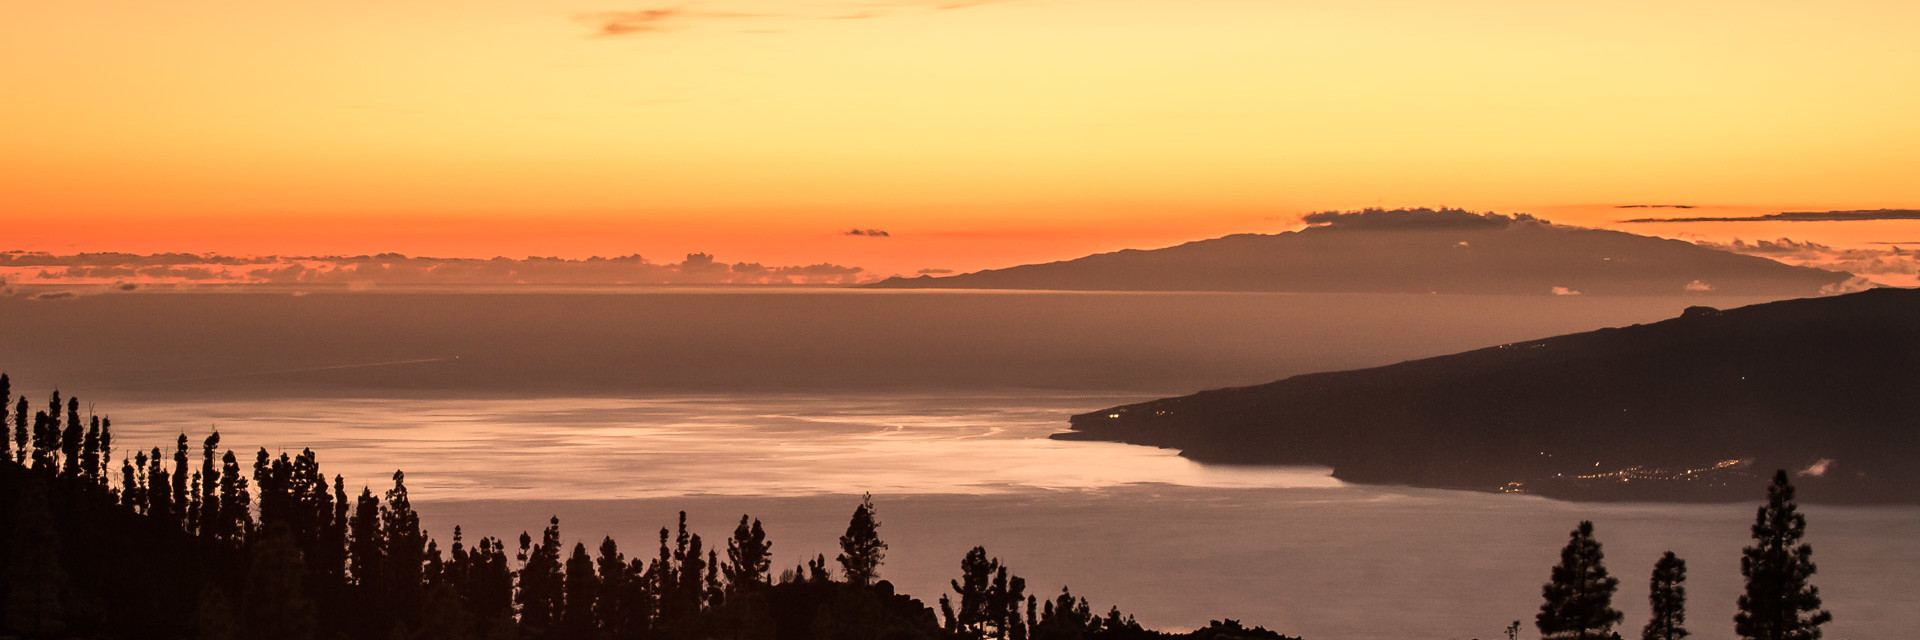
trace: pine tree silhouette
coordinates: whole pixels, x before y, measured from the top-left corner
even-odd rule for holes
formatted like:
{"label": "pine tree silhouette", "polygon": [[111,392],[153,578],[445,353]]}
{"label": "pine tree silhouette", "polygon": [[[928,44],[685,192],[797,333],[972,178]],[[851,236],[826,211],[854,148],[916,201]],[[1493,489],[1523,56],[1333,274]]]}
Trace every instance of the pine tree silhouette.
{"label": "pine tree silhouette", "polygon": [[28,458],[30,436],[29,417],[30,405],[28,400],[24,395],[17,399],[15,406],[13,434],[14,449],[13,458],[16,463],[26,465]]}
{"label": "pine tree silhouette", "polygon": [[113,442],[110,417],[101,417],[99,448],[100,458],[100,472],[103,476],[108,473],[111,466],[113,446]]}
{"label": "pine tree silhouette", "polygon": [[1572,533],[1569,542],[1562,552],[1560,564],[1553,568],[1550,581],[1543,588],[1544,602],[1535,620],[1544,640],[1600,640],[1615,637],[1611,627],[1623,619],[1623,615],[1611,607],[1611,598],[1618,585],[1618,579],[1609,576],[1602,563],[1603,557],[1600,543],[1593,538],[1593,524],[1583,520]]}
{"label": "pine tree silhouette", "polygon": [[82,451],[84,435],[83,421],[78,412],[79,407],[77,397],[69,397],[66,414],[66,425],[60,435],[60,449],[62,456],[62,464],[61,473],[63,477],[73,478],[81,476]]}
{"label": "pine tree silhouette", "polygon": [[841,554],[837,558],[849,583],[865,586],[873,583],[878,577],[878,569],[884,559],[887,546],[879,537],[878,530],[880,523],[875,512],[870,494],[864,494],[861,503],[854,511],[845,533],[840,539]]}
{"label": "pine tree silhouette", "polygon": [[145,493],[148,499],[148,515],[167,520],[173,527],[178,527],[178,521],[173,507],[172,494],[169,490],[171,484],[168,472],[163,465],[161,450],[156,446],[149,453],[149,470],[147,474],[147,485]]}
{"label": "pine tree silhouette", "polygon": [[771,545],[759,519],[754,519],[749,524],[749,517],[743,514],[727,546],[728,561],[725,567],[726,581],[732,591],[767,584],[771,563]]}
{"label": "pine tree silhouette", "polygon": [[[352,580],[362,594],[383,594],[385,585],[381,570],[385,564],[384,552],[385,541],[381,527],[379,500],[373,494],[369,488],[363,487],[349,524],[348,565]],[[265,519],[263,506],[263,526],[271,526]]]}
{"label": "pine tree silhouette", "polygon": [[245,538],[251,526],[250,498],[246,478],[241,475],[236,455],[231,451],[227,451],[222,458],[222,469],[220,473],[219,500],[220,507],[216,518],[215,539],[235,546]]}
{"label": "pine tree silhouette", "polygon": [[227,513],[222,507],[221,467],[216,466],[217,449],[221,438],[217,430],[209,434],[202,442],[202,465],[199,473],[198,524],[198,534],[205,539],[219,539],[223,530],[231,527],[221,519]]}
{"label": "pine tree silhouette", "polygon": [[990,559],[983,547],[975,546],[963,558],[961,564],[961,576],[949,582],[953,592],[958,598],[957,604],[943,594],[940,603],[945,627],[949,632],[965,638],[981,639],[987,636],[988,627],[998,619],[994,586],[995,577],[1004,570],[997,559]]}
{"label": "pine tree silhouette", "polygon": [[1690,634],[1684,627],[1685,617],[1685,590],[1686,562],[1668,550],[1656,564],[1651,576],[1649,597],[1651,613],[1650,620],[1643,630],[1642,640],[1680,640]]}
{"label": "pine tree silhouette", "polygon": [[178,436],[174,458],[174,467],[171,473],[170,512],[177,524],[185,530],[191,531],[189,525],[189,506],[188,481],[190,473],[188,465],[188,438],[184,432]]}
{"label": "pine tree silhouette", "polygon": [[538,546],[527,549],[528,536],[523,532],[522,543],[526,559],[519,573],[517,601],[520,607],[520,624],[523,630],[536,635],[550,633],[560,624],[564,599],[564,581],[560,557],[559,522],[557,516],[551,519]]}
{"label": "pine tree silhouette", "polygon": [[92,482],[97,483],[100,479],[102,474],[101,441],[101,420],[97,415],[89,418],[89,425],[85,434],[80,454],[81,458],[80,475]]}
{"label": "pine tree silhouette", "polygon": [[564,631],[563,637],[572,640],[592,640],[599,629],[594,610],[600,595],[600,582],[592,559],[583,543],[576,543],[565,564],[565,588],[562,627]]}
{"label": "pine tree silhouette", "polygon": [[1816,568],[1811,559],[1812,546],[1802,542],[1806,525],[1805,517],[1798,513],[1794,489],[1785,470],[1778,470],[1769,488],[1767,504],[1759,508],[1752,530],[1754,544],[1742,550],[1741,573],[1747,580],[1744,594],[1739,597],[1735,623],[1736,631],[1741,637],[1759,640],[1818,640],[1822,634],[1820,626],[1832,620],[1832,614],[1824,610],[1817,588],[1809,582]]}

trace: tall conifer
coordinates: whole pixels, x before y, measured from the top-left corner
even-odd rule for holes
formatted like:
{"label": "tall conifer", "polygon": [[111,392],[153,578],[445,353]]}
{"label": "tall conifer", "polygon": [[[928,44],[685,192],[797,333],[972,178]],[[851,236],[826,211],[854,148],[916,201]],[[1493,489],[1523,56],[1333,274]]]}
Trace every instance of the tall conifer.
{"label": "tall conifer", "polygon": [[1735,622],[1736,632],[1743,638],[1758,640],[1819,640],[1822,625],[1832,620],[1832,615],[1823,609],[1818,589],[1809,582],[1816,568],[1811,559],[1812,546],[1802,542],[1806,525],[1805,517],[1797,511],[1794,489],[1785,470],[1778,470],[1768,490],[1768,503],[1758,509],[1756,521],[1751,530],[1754,544],[1742,550],[1741,573],[1747,580],[1744,594],[1739,597]]}
{"label": "tall conifer", "polygon": [[70,478],[81,476],[82,452],[85,432],[82,419],[78,411],[79,407],[77,397],[69,397],[66,414],[66,425],[61,433],[60,446],[62,457],[62,475]]}
{"label": "tall conifer", "polygon": [[1643,640],[1680,640],[1690,634],[1684,627],[1685,617],[1685,591],[1686,563],[1669,550],[1657,562],[1651,575],[1649,596],[1651,615],[1642,635]]}
{"label": "tall conifer", "polygon": [[1572,533],[1569,542],[1562,552],[1560,564],[1552,569],[1550,581],[1543,588],[1544,602],[1535,620],[1544,640],[1600,640],[1613,637],[1612,626],[1623,620],[1623,615],[1611,607],[1611,600],[1619,581],[1609,575],[1603,564],[1601,544],[1593,538],[1593,524],[1584,520]]}
{"label": "tall conifer", "polygon": [[845,533],[839,541],[842,552],[837,558],[843,569],[848,582],[863,586],[872,584],[878,576],[878,569],[884,558],[887,545],[878,535],[879,522],[872,501],[871,494],[864,494],[862,500],[853,513]]}

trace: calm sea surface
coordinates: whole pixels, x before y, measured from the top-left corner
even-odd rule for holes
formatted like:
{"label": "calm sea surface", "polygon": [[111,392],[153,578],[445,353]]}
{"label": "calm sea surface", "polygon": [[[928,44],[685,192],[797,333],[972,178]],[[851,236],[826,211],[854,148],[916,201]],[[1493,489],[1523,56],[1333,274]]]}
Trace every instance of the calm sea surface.
{"label": "calm sea surface", "polygon": [[[1645,616],[1646,575],[1659,553],[1672,549],[1690,561],[1691,626],[1700,639],[1729,638],[1741,548],[1755,505],[1568,504],[1521,496],[1347,485],[1316,468],[1209,467],[1149,447],[1047,440],[1069,414],[1139,398],[1073,395],[864,395],[674,396],[639,399],[294,399],[180,403],[124,402],[114,412],[120,442],[164,443],[183,428],[198,436],[217,424],[227,445],[282,450],[311,445],[328,471],[383,491],[395,466],[402,466],[428,528],[444,543],[457,523],[470,535],[513,537],[558,514],[566,536],[590,544],[612,534],[629,553],[650,554],[657,530],[687,509],[695,532],[723,541],[742,512],[764,520],[775,542],[777,566],[792,566],[818,552],[829,556],[860,491],[874,491],[890,549],[884,576],[931,603],[955,574],[964,551],[977,543],[1005,560],[1043,597],[1068,584],[1099,606],[1118,605],[1150,626],[1188,629],[1225,616],[1316,639],[1493,638],[1512,619],[1531,624],[1540,589],[1570,528],[1592,518],[1622,586],[1616,601],[1636,633]],[[1912,627],[1920,573],[1920,507],[1809,507],[1810,533],[1820,570],[1816,581],[1836,615],[1831,638],[1900,638]]]}

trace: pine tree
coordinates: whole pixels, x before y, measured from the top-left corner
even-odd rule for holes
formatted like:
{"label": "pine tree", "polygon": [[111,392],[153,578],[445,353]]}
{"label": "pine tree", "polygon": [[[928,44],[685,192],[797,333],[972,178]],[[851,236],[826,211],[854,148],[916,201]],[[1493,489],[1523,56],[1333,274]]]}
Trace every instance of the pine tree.
{"label": "pine tree", "polygon": [[148,462],[149,468],[145,493],[148,499],[147,515],[158,518],[177,524],[171,494],[168,489],[171,483],[168,473],[163,465],[161,451],[157,446],[151,450]]}
{"label": "pine tree", "polygon": [[16,400],[13,433],[14,450],[13,457],[16,464],[26,465],[28,459],[30,431],[29,420],[30,403],[26,397],[22,396]]}
{"label": "pine tree", "polygon": [[1806,524],[1804,516],[1798,513],[1794,489],[1785,470],[1778,470],[1768,491],[1768,504],[1759,508],[1751,533],[1755,543],[1742,551],[1741,572],[1747,580],[1745,593],[1739,597],[1735,622],[1736,632],[1742,637],[1757,640],[1818,640],[1821,636],[1821,625],[1831,621],[1832,615],[1822,609],[1818,589],[1808,582],[1816,567],[1811,560],[1812,546],[1802,542]]}
{"label": "pine tree", "polygon": [[520,621],[523,630],[535,636],[549,632],[559,625],[563,616],[564,582],[560,557],[560,536],[557,516],[550,519],[550,526],[544,531],[540,545],[529,549],[530,535],[522,534],[523,564],[519,576],[516,600],[520,607]]}
{"label": "pine tree", "polygon": [[78,412],[79,407],[77,397],[69,397],[66,414],[66,425],[61,435],[60,448],[63,463],[61,473],[65,477],[72,478],[81,476],[82,450],[84,435],[83,421]]}
{"label": "pine tree", "polygon": [[595,571],[595,565],[583,543],[576,543],[565,565],[565,588],[562,627],[565,631],[565,637],[576,640],[592,640],[597,630],[595,608],[600,596],[600,583]]}
{"label": "pine tree", "polygon": [[221,520],[225,514],[222,508],[221,468],[216,466],[216,457],[220,436],[216,429],[203,442],[203,459],[199,476],[200,482],[198,502],[200,506],[197,518],[199,523],[199,536],[209,539],[219,539],[222,531],[229,525]]}
{"label": "pine tree", "polygon": [[121,471],[121,490],[119,496],[119,503],[121,507],[130,511],[139,512],[138,506],[142,497],[138,492],[136,481],[136,473],[131,460],[123,460]]}
{"label": "pine tree", "polygon": [[188,466],[188,439],[184,432],[178,436],[171,481],[171,516],[184,530],[192,531],[187,527],[189,510],[188,480],[190,474]]}
{"label": "pine tree", "polygon": [[[384,544],[382,577],[386,582],[385,603],[403,613],[402,620],[410,624],[418,621],[405,619],[405,612],[417,611],[422,597],[424,550],[427,542],[420,526],[418,515],[412,508],[402,472],[397,471],[393,474],[394,488],[386,493],[386,504],[380,509]],[[324,493],[324,479],[319,488]]]}
{"label": "pine tree", "polygon": [[241,475],[236,455],[231,451],[227,451],[222,458],[219,488],[219,510],[216,520],[218,524],[214,532],[214,537],[219,540],[236,545],[245,538],[251,524],[250,497],[246,478]]}
{"label": "pine tree", "polygon": [[99,416],[92,416],[81,447],[80,475],[94,483],[100,483],[102,474],[101,443],[101,422]]}
{"label": "pine tree", "polygon": [[946,630],[961,637],[977,639],[986,637],[988,624],[996,618],[994,608],[993,581],[996,574],[1002,570],[999,561],[988,557],[983,547],[976,546],[965,555],[961,563],[961,577],[950,582],[951,589],[959,598],[957,604],[944,595],[940,598],[940,605]]}
{"label": "pine tree", "polygon": [[837,558],[849,583],[864,586],[870,585],[878,576],[878,568],[882,563],[888,545],[879,538],[878,531],[880,523],[875,512],[870,494],[864,494],[861,503],[854,512],[845,533],[840,539],[841,554]]}
{"label": "pine tree", "polygon": [[[44,473],[50,473],[54,470],[60,445],[57,418],[51,416],[45,411],[36,411],[33,420],[34,424],[32,442],[31,467]],[[58,406],[58,394],[56,390],[54,406]]]}
{"label": "pine tree", "polygon": [[1690,634],[1684,627],[1685,586],[1686,563],[1669,550],[1655,565],[1650,581],[1650,593],[1651,617],[1642,634],[1643,640],[1680,640]]}
{"label": "pine tree", "polygon": [[[348,562],[352,578],[363,594],[379,594],[383,592],[383,577],[380,572],[384,564],[384,551],[385,543],[381,528],[379,500],[371,493],[370,488],[364,488],[358,499],[349,525]],[[265,520],[265,511],[263,502],[262,526],[271,526]]]}
{"label": "pine tree", "polygon": [[594,567],[597,572],[598,588],[593,605],[594,615],[600,622],[607,635],[617,639],[630,636],[626,622],[630,606],[627,601],[628,564],[614,539],[609,536],[604,538],[600,545]]}
{"label": "pine tree", "polygon": [[99,444],[100,458],[100,467],[103,474],[110,468],[112,459],[112,437],[110,417],[101,417],[101,431]]}
{"label": "pine tree", "polygon": [[749,524],[749,517],[744,514],[728,542],[727,550],[728,560],[724,569],[727,583],[732,591],[737,591],[767,582],[771,564],[771,547],[761,523],[756,519]]}
{"label": "pine tree", "polygon": [[1552,569],[1550,581],[1543,588],[1544,602],[1536,619],[1536,625],[1545,640],[1599,640],[1613,637],[1612,626],[1623,619],[1623,615],[1611,607],[1611,598],[1618,585],[1618,579],[1609,576],[1602,563],[1603,557],[1600,543],[1593,538],[1593,524],[1584,520],[1572,533],[1569,543],[1562,551],[1560,564]]}
{"label": "pine tree", "polygon": [[678,559],[680,564],[679,584],[674,592],[680,599],[679,606],[682,612],[690,618],[702,610],[706,597],[705,581],[707,566],[707,557],[701,537],[694,533],[690,538],[685,555]]}

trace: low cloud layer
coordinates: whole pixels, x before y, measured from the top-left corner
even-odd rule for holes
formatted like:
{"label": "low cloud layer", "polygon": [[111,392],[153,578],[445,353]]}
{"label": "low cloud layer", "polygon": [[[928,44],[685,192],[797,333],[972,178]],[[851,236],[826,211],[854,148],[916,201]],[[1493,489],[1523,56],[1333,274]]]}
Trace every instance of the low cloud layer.
{"label": "low cloud layer", "polygon": [[636,255],[607,258],[567,259],[547,257],[473,259],[421,257],[392,254],[351,256],[241,257],[219,255],[95,253],[68,255],[16,251],[0,253],[0,277],[17,284],[163,283],[168,284],[453,284],[472,285],[549,284],[716,285],[723,284],[855,284],[866,280],[863,268],[823,263],[799,266],[770,266],[757,263],[724,263],[705,253],[688,254],[681,262],[657,264]]}
{"label": "low cloud layer", "polygon": [[1696,244],[1735,253],[1764,257],[1789,264],[1846,272],[1858,275],[1878,284],[1898,286],[1920,285],[1920,251],[1906,249],[1896,244],[1885,249],[1871,248],[1838,248],[1814,242],[1781,238],[1776,240],[1747,241],[1739,239],[1728,242],[1701,241]]}
{"label": "low cloud layer", "polygon": [[1495,213],[1477,213],[1461,209],[1422,209],[1366,209],[1354,211],[1330,211],[1311,213],[1301,217],[1301,221],[1313,226],[1340,229],[1373,230],[1452,229],[1458,230],[1475,229],[1501,229],[1520,222],[1545,223],[1527,214],[1504,215]]}
{"label": "low cloud layer", "polygon": [[886,238],[890,237],[890,233],[884,230],[874,229],[860,229],[856,228],[843,232],[843,235],[854,236],[859,236],[879,238]]}
{"label": "low cloud layer", "polygon": [[1702,222],[1831,222],[1885,220],[1920,220],[1920,209],[1877,209],[1871,210],[1827,211],[1813,212],[1785,212],[1756,216],[1643,218],[1622,220],[1623,223]]}

